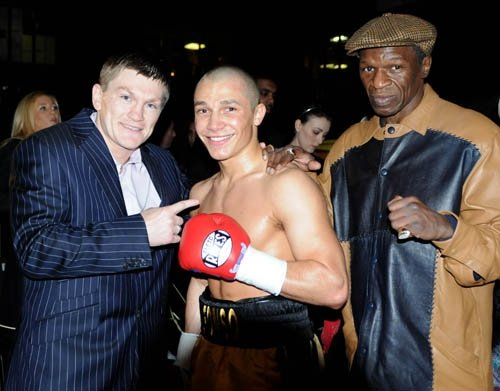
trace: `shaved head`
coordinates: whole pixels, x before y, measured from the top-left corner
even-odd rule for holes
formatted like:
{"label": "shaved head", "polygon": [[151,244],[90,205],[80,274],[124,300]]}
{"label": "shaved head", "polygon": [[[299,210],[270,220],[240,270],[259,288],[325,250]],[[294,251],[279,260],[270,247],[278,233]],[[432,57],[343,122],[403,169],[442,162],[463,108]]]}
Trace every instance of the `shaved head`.
{"label": "shaved head", "polygon": [[215,68],[208,72],[201,78],[197,84],[196,90],[200,84],[207,80],[218,81],[229,79],[238,79],[246,86],[243,90],[245,95],[248,99],[250,103],[252,110],[258,105],[259,101],[259,92],[256,84],[254,79],[246,72],[239,68],[234,66],[222,66]]}

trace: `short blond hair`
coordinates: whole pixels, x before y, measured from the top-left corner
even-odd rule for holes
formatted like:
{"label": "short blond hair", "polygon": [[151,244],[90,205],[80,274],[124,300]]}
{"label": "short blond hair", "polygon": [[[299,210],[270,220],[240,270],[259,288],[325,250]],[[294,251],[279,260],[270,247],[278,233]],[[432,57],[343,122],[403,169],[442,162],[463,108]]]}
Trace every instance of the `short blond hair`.
{"label": "short blond hair", "polygon": [[236,66],[230,65],[222,65],[214,68],[203,75],[197,84],[196,89],[204,80],[209,79],[216,80],[230,78],[237,78],[241,80],[244,84],[246,88],[244,94],[248,99],[250,103],[252,110],[259,104],[259,91],[255,79],[248,73],[242,69]]}

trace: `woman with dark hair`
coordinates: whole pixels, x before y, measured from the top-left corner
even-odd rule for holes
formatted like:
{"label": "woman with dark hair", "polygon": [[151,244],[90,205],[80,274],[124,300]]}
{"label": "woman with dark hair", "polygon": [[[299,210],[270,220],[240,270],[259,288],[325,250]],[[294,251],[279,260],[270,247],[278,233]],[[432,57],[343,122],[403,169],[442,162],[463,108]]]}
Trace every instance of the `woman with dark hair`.
{"label": "woman with dark hair", "polygon": [[292,145],[299,146],[305,151],[315,155],[317,159],[323,160],[317,149],[325,140],[330,130],[332,122],[332,115],[321,107],[316,105],[310,105],[305,108],[295,121],[295,134],[290,144]]}

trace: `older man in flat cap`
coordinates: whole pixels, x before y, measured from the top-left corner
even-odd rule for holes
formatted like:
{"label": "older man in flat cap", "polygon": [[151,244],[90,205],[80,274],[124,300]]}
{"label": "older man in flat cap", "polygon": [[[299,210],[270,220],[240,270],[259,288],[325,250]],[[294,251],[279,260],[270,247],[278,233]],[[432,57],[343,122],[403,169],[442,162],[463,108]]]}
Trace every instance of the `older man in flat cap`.
{"label": "older man in flat cap", "polygon": [[347,54],[359,57],[359,74],[374,113],[372,118],[355,124],[345,131],[332,146],[319,178],[333,209],[333,223],[344,250],[351,279],[351,296],[343,311],[345,323],[343,328],[352,377],[369,389],[396,390],[492,390],[491,350],[493,282],[500,277],[500,201],[498,197],[500,182],[500,128],[482,114],[441,99],[425,80],[431,68],[431,53],[437,36],[435,26],[413,15],[385,14],[366,23],[346,43]]}
{"label": "older man in flat cap", "polygon": [[500,180],[500,128],[485,116],[441,99],[425,80],[431,70],[431,55],[437,34],[433,24],[412,15],[385,14],[368,22],[353,34],[346,44],[347,54],[359,57],[359,74],[375,115],[369,120],[353,125],[334,143],[319,180],[332,201],[336,231],[342,242],[351,274],[351,297],[344,311],[345,322],[344,333],[353,376],[363,380],[369,388],[389,390],[490,390],[492,386],[491,354],[493,282],[500,277],[500,206],[498,195]]}

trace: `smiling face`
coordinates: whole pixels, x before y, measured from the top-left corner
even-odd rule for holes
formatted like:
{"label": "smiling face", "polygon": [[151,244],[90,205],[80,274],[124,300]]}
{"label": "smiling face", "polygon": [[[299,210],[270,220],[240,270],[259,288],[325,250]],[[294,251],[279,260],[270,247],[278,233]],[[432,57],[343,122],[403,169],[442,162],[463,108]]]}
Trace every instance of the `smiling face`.
{"label": "smiling face", "polygon": [[257,128],[266,113],[264,104],[258,104],[258,92],[255,85],[251,79],[246,80],[236,72],[229,71],[221,72],[203,78],[197,85],[194,96],[195,127],[198,135],[207,148],[212,158],[220,161],[230,158],[249,145],[253,138],[257,144]]}
{"label": "smiling face", "polygon": [[137,73],[137,71],[126,68],[117,73],[116,77],[109,82],[105,91],[100,84],[95,84],[92,91],[93,104],[98,113],[96,123],[97,127],[102,134],[114,158],[121,163],[126,162],[132,153],[151,136],[152,132],[162,110],[165,88],[161,81],[148,78]]}
{"label": "smiling face", "polygon": [[431,57],[427,56],[421,62],[414,47],[407,46],[388,47],[365,49],[359,51],[360,56],[359,69],[360,78],[368,96],[371,105],[376,114],[387,119],[391,122],[396,123],[413,111],[420,102],[423,96],[424,86],[424,81],[429,72],[431,64]]}

